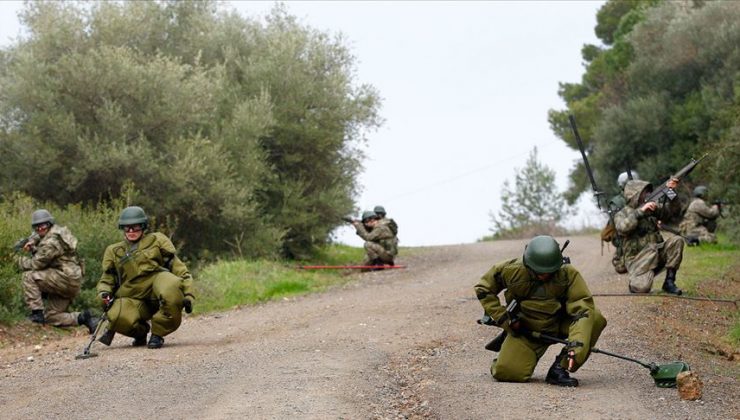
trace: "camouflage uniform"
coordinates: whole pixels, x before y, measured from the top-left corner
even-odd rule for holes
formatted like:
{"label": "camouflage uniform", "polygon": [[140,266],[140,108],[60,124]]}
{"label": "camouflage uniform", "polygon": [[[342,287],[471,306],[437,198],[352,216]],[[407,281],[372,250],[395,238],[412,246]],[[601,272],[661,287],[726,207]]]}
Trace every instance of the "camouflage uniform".
{"label": "camouflage uniform", "polygon": [[[522,328],[585,343],[583,347],[575,347],[575,362],[573,372],[585,363],[606,324],[606,320],[595,306],[592,296],[583,278],[575,268],[567,264],[556,271],[551,279],[544,281],[538,280],[532,272],[526,268],[521,259],[513,259],[493,266],[481,279],[475,287],[475,292],[485,311],[491,318],[498,319],[505,314],[505,308],[501,303],[497,295],[503,290],[508,304],[515,298],[520,304],[520,320]],[[510,333],[504,341],[497,358],[493,362],[491,369],[492,376],[499,381],[524,382],[530,379],[537,363],[550,345],[535,339]],[[566,367],[567,361],[563,360],[562,366]],[[505,329],[511,329],[506,325],[501,325]]]}
{"label": "camouflage uniform", "polygon": [[388,226],[388,227],[395,236],[397,236],[398,232],[398,226],[394,219],[386,217],[382,217],[378,220],[378,224],[382,224]]}
{"label": "camouflage uniform", "polygon": [[636,180],[627,182],[624,194],[628,204],[615,215],[615,226],[622,240],[625,264],[629,274],[629,287],[631,292],[647,293],[651,290],[655,274],[659,273],[664,268],[675,271],[680,267],[684,243],[681,237],[672,236],[664,240],[657,226],[658,219],[654,214],[659,213],[663,205],[659,203],[655,212],[645,214],[640,208],[642,204],[638,202],[642,191],[650,186],[649,182]]}
{"label": "camouflage uniform", "polygon": [[686,236],[698,238],[700,242],[712,243],[716,243],[717,239],[714,231],[716,228],[716,220],[720,214],[719,206],[714,205],[710,207],[706,203],[702,198],[696,196],[690,204],[682,221],[680,227],[681,232]]}
{"label": "camouflage uniform", "polygon": [[362,222],[355,225],[357,235],[365,240],[364,246],[367,255],[365,265],[373,265],[379,262],[393,265],[394,259],[398,252],[397,246],[398,240],[387,224],[378,223],[369,231]]}
{"label": "camouflage uniform", "polygon": [[[614,229],[611,229],[612,235],[613,236],[610,241],[615,247],[615,252],[612,259],[612,263],[617,273],[622,274],[627,273],[627,271],[624,260],[623,250],[620,237],[616,233]],[[612,215],[611,217],[624,207],[626,203],[624,196],[620,193],[611,198],[608,204],[609,210]],[[613,225],[613,220],[610,220],[608,223]]]}
{"label": "camouflage uniform", "polygon": [[[32,311],[45,310],[44,317],[46,323],[56,326],[77,326],[79,313],[72,313],[66,312],[73,299],[79,294],[83,275],[83,269],[77,255],[77,246],[78,242],[69,229],[63,226],[52,225],[47,233],[36,244],[32,257],[19,256],[18,264],[22,272],[22,280],[25,302]],[[46,309],[43,301],[42,297],[46,297]]]}
{"label": "camouflage uniform", "polygon": [[663,228],[661,231],[661,235],[667,240],[674,236],[680,239],[684,239],[678,234],[685,213],[689,204],[689,197],[684,193],[680,191],[676,191],[677,195],[674,199],[667,202],[664,205],[657,215]]}
{"label": "camouflage uniform", "polygon": [[138,242],[132,244],[124,241],[108,246],[104,254],[102,266],[103,274],[97,286],[98,293],[106,292],[114,295],[115,299],[107,314],[111,330],[132,337],[145,336],[149,329],[147,321],[151,320],[151,330],[153,335],[163,337],[177,329],[181,324],[184,297],[194,300],[192,286],[192,278],[185,264],[177,257],[175,248],[169,238],[161,233],[146,233]]}

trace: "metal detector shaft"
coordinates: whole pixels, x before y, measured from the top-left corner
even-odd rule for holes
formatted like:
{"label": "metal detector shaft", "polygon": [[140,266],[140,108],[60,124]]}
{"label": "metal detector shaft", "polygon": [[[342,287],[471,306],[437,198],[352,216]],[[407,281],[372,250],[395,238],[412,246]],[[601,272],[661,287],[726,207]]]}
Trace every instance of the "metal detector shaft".
{"label": "metal detector shaft", "polygon": [[543,340],[551,341],[557,343],[563,344],[569,347],[582,347],[583,343],[576,341],[571,341],[552,336],[538,332],[534,331],[527,332],[531,337]]}
{"label": "metal detector shaft", "polygon": [[92,357],[96,355],[89,353],[92,345],[96,339],[101,327],[105,320],[101,319],[98,323],[95,330],[91,335],[90,340],[83,350],[81,354],[76,356],[77,359],[82,359]]}
{"label": "metal detector shaft", "polygon": [[651,372],[656,368],[656,364],[650,364],[628,357],[620,355],[607,351],[601,350],[597,348],[591,348],[591,352],[595,353],[599,353],[607,355],[629,361],[634,362],[642,366],[651,370]]}

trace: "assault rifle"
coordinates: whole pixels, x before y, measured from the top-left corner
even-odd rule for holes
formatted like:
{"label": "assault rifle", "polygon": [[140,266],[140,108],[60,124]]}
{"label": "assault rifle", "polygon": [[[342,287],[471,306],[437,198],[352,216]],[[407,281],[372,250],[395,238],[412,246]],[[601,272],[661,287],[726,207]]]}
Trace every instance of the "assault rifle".
{"label": "assault rifle", "polygon": [[15,252],[19,252],[30,242],[34,245],[40,238],[38,234],[34,232],[30,236],[23,238],[19,239],[13,246],[13,248]]}
{"label": "assault rifle", "polygon": [[[518,323],[519,321],[518,313],[520,308],[517,299],[513,299],[507,306],[503,315],[496,320],[493,320],[488,314],[484,314],[482,318],[476,322],[482,325],[492,325],[501,327],[506,321],[510,325]],[[486,344],[485,349],[490,351],[499,352],[504,341],[508,334],[506,330],[503,330],[502,332],[487,344]]]}
{"label": "assault rifle", "polygon": [[353,219],[350,217],[343,217],[340,219],[348,223],[352,224],[356,222],[359,222],[359,220]]}
{"label": "assault rifle", "polygon": [[720,217],[724,217],[723,213],[722,212],[722,207],[725,206],[729,205],[733,205],[736,203],[726,201],[722,199],[717,199],[713,201],[712,200],[712,204],[718,206],[719,214]]}
{"label": "assault rifle", "polygon": [[[584,146],[580,136],[576,124],[574,115],[569,115],[569,121],[583,160],[589,180],[591,184],[596,201],[597,206],[601,211],[601,197],[603,196],[604,192],[599,189],[594,178],[593,173],[586,155]],[[607,205],[607,212],[611,221],[613,217],[613,210]]]}
{"label": "assault rifle", "polygon": [[645,202],[656,202],[656,203],[664,197],[671,201],[677,196],[677,193],[667,185],[673,178],[680,180],[690,173],[698,164],[702,160],[709,154],[705,153],[702,157],[697,160],[693,159],[685,166],[673,175],[665,182],[660,187],[655,190],[646,198]]}

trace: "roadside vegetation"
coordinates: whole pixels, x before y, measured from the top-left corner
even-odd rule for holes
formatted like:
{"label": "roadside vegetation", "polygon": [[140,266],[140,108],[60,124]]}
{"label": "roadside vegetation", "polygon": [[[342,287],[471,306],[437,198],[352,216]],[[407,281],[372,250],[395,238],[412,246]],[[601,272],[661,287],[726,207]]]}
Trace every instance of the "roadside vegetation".
{"label": "roadside vegetation", "polygon": [[[679,272],[681,276],[680,284],[689,295],[732,300],[740,304],[740,247],[728,243],[725,235],[721,235],[717,244],[706,244],[696,247],[686,247],[684,251],[684,258]],[[722,338],[740,354],[740,307],[731,304],[724,303],[713,305],[703,305],[708,311],[705,318],[717,323],[726,330]]]}
{"label": "roadside vegetation", "polygon": [[195,313],[225,310],[271,300],[325,290],[332,286],[344,284],[353,278],[350,274],[356,270],[340,270],[328,269],[310,270],[300,269],[300,265],[356,265],[364,258],[364,250],[343,245],[330,245],[323,248],[309,261],[293,261],[289,262],[264,260],[249,261],[245,260],[221,261],[210,264],[199,271],[196,286],[198,296]]}

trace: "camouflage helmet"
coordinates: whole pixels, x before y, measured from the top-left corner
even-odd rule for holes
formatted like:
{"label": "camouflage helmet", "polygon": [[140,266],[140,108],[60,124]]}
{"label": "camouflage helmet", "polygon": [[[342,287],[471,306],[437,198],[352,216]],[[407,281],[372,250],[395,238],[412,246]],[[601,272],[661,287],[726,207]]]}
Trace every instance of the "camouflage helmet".
{"label": "camouflage helmet", "polygon": [[544,235],[542,236],[537,236],[530,241],[525,247],[523,258],[524,265],[536,273],[552,273],[558,270],[563,265],[563,259],[559,245],[553,237]]}
{"label": "camouflage helmet", "polygon": [[375,206],[373,210],[376,214],[382,218],[383,217],[385,217],[386,213],[386,212],[383,206],[377,205],[379,206]]}
{"label": "camouflage helmet", "polygon": [[[623,172],[621,173],[620,173],[617,180],[618,186],[623,190],[626,184],[630,179],[630,177],[628,172]],[[639,174],[635,171],[631,171],[632,176],[631,180],[638,180],[640,179]]]}
{"label": "camouflage helmet", "polygon": [[364,211],[362,215],[362,222],[364,222],[371,219],[377,219],[378,217],[378,215],[373,211]]}
{"label": "camouflage helmet", "polygon": [[54,219],[48,210],[44,209],[38,209],[32,213],[31,222],[32,227],[45,223],[54,224]]}
{"label": "camouflage helmet", "polygon": [[124,226],[142,224],[145,230],[148,225],[148,218],[146,214],[142,208],[137,206],[131,206],[126,208],[121,212],[118,223],[118,228],[122,230]]}
{"label": "camouflage helmet", "polygon": [[708,189],[706,186],[700,185],[694,188],[693,192],[693,196],[696,197],[704,197],[707,193]]}

